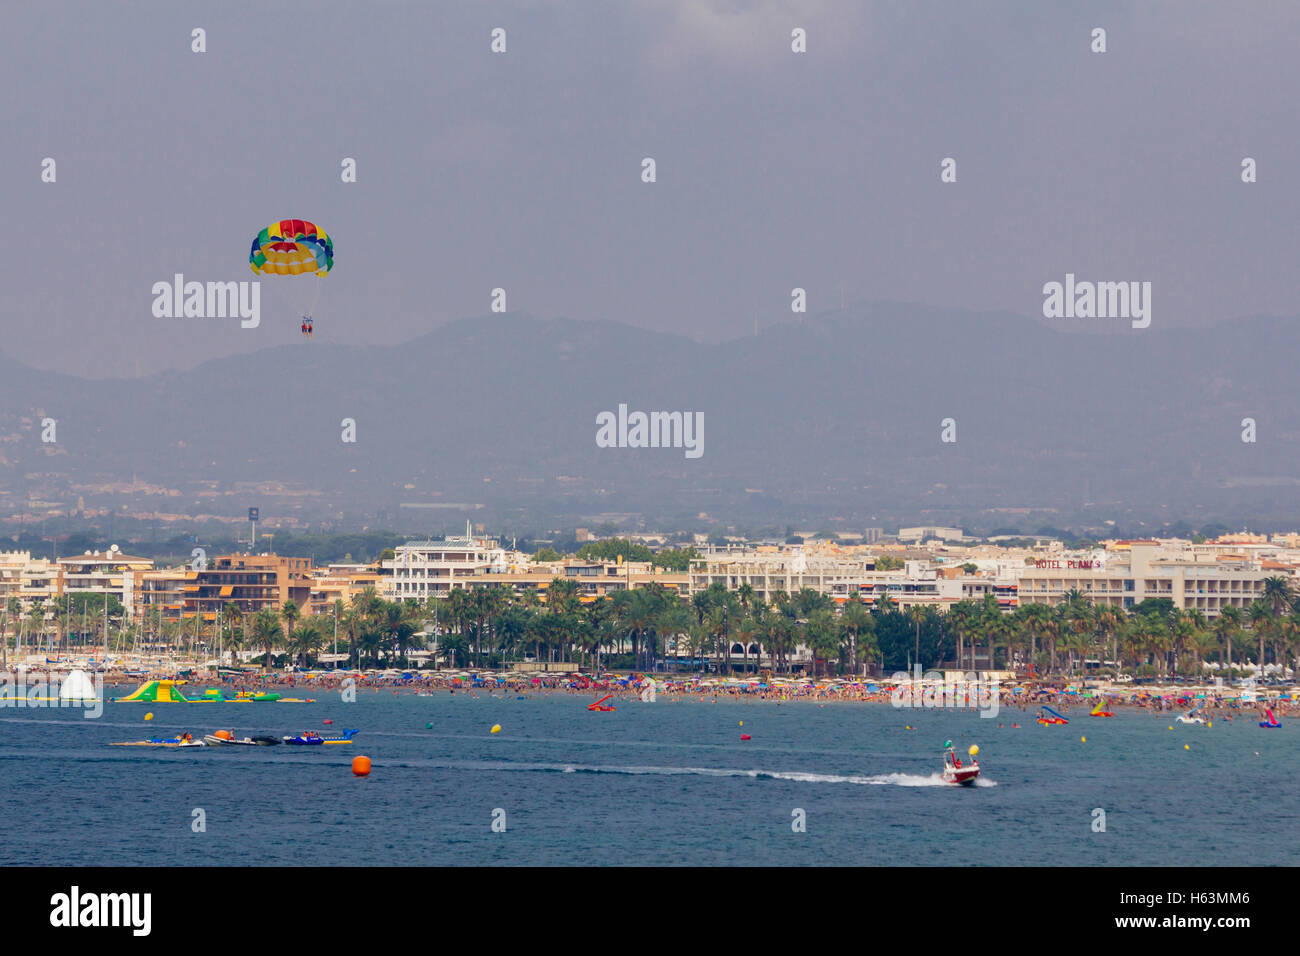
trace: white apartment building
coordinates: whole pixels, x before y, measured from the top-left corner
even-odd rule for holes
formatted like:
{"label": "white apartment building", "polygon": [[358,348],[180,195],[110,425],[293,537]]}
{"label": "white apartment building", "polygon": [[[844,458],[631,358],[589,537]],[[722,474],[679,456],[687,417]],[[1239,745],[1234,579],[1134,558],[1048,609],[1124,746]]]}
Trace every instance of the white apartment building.
{"label": "white apartment building", "polygon": [[948,575],[928,561],[909,560],[901,570],[876,571],[872,556],[809,554],[797,549],[767,553],[711,554],[691,564],[689,591],[691,595],[719,583],[733,590],[747,583],[759,601],[770,602],[777,590],[791,594],[805,587],[832,596],[839,605],[854,597],[873,607],[887,595],[896,609],[904,611],[917,605],[945,608],[963,600],[982,600],[987,595],[995,595],[1004,610],[1016,607],[1016,582],[1013,576]]}
{"label": "white apartment building", "polygon": [[419,541],[409,541],[395,548],[395,558],[381,562],[379,594],[390,601],[411,598],[423,601],[431,597],[446,597],[452,589],[470,587],[475,579],[490,574],[503,574],[526,563],[526,557],[509,552],[494,540],[466,535]]}
{"label": "white apartment building", "polygon": [[33,559],[29,551],[0,551],[0,601],[6,604],[10,598],[18,598],[25,608],[33,601],[45,601],[55,596],[58,592],[59,567],[54,563],[44,558]]}

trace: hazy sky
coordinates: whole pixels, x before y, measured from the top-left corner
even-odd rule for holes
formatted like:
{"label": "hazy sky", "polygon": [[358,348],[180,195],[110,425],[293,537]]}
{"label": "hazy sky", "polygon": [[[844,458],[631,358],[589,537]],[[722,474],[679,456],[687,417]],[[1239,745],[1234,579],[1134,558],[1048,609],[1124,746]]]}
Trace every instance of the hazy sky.
{"label": "hazy sky", "polygon": [[[1043,283],[1073,272],[1085,279],[1152,281],[1153,329],[1260,313],[1295,313],[1300,3],[1257,3],[732,2],[402,3],[10,3],[0,13],[0,87],[6,91],[0,157],[2,350],[35,366],[97,377],[132,376],[299,339],[295,302],[281,279],[265,280],[261,328],[245,331],[236,320],[154,319],[150,286],[179,272],[199,281],[245,279],[251,238],[273,219],[310,218],[334,235],[336,264],[315,310],[318,341],[396,344],[459,317],[487,314],[491,288],[505,287],[510,311],[616,321],[716,340],[789,318],[790,288],[806,287],[812,313],[848,300],[895,299],[974,309],[1040,314]],[[958,183],[939,183],[939,162],[956,158]],[[491,54],[489,32],[506,28],[508,53]],[[1108,53],[1090,52],[1091,28],[1106,28]],[[808,53],[790,52],[792,28],[807,29]],[[358,183],[340,182],[342,158],[357,159]],[[658,183],[641,183],[641,159],[656,158]],[[1257,159],[1259,182],[1242,184],[1240,162]],[[191,28],[206,29],[207,53],[191,53]],[[57,183],[41,183],[41,160],[57,160]]]}

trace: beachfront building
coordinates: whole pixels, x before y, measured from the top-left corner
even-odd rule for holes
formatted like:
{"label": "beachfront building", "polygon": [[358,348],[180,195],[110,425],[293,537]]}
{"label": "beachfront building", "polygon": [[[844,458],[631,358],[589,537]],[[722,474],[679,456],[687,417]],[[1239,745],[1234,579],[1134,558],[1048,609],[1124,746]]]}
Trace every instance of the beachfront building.
{"label": "beachfront building", "polygon": [[381,563],[379,594],[389,600],[443,598],[453,590],[478,587],[502,587],[520,596],[535,591],[541,604],[545,604],[547,590],[556,578],[574,581],[579,599],[586,604],[619,591],[656,584],[686,594],[689,576],[656,569],[648,562],[562,560],[554,562],[533,562],[529,556],[500,547],[495,540],[467,536],[409,542],[395,549],[395,557]]}
{"label": "beachfront building", "polygon": [[335,601],[341,601],[346,605],[355,597],[371,587],[379,594],[383,579],[377,564],[335,564],[313,570],[309,603],[309,608],[304,608],[304,612],[319,615],[333,614]]}
{"label": "beachfront building", "polygon": [[690,563],[688,593],[692,595],[707,590],[711,585],[720,584],[732,591],[748,584],[756,599],[769,604],[777,592],[792,594],[807,587],[821,593],[830,593],[836,584],[847,587],[850,582],[862,580],[874,571],[874,558],[863,554],[824,554],[799,548],[761,547],[753,550],[737,551],[711,551]]}
{"label": "beachfront building", "polygon": [[153,569],[153,559],[125,555],[114,545],[102,552],[88,551],[81,555],[58,558],[57,595],[88,593],[112,595],[122,603],[127,619],[134,619],[139,605],[139,587],[144,574]]}
{"label": "beachfront building", "polygon": [[656,568],[649,562],[593,561],[568,561],[536,563],[521,567],[516,565],[503,573],[487,574],[469,586],[492,586],[509,588],[516,595],[521,597],[530,591],[536,592],[540,604],[546,604],[546,593],[556,578],[574,582],[581,603],[590,603],[621,591],[657,585],[686,596],[689,583],[689,575]]}
{"label": "beachfront building", "polygon": [[44,558],[33,559],[29,551],[0,552],[0,603],[7,607],[9,598],[17,598],[25,610],[34,602],[46,601],[58,594],[58,565]]}
{"label": "beachfront building", "polygon": [[185,588],[188,582],[188,575],[184,569],[168,568],[143,572],[140,576],[137,598],[139,613],[150,622],[180,621],[184,608]]}
{"label": "beachfront building", "polygon": [[184,571],[182,619],[200,615],[205,622],[215,620],[216,614],[228,603],[236,605],[246,617],[266,607],[279,613],[285,601],[293,601],[301,609],[307,609],[312,589],[311,561],[306,558],[271,555],[232,554],[209,559],[205,569]]}
{"label": "beachfront building", "polygon": [[486,575],[507,573],[514,567],[522,567],[527,559],[509,552],[494,539],[465,535],[418,541],[409,541],[395,548],[395,557],[380,564],[380,595],[389,600],[415,599],[422,602],[431,597],[446,597],[452,589],[471,586]]}
{"label": "beachfront building", "polygon": [[839,605],[855,597],[871,607],[879,605],[887,595],[894,608],[904,611],[919,605],[944,609],[962,600],[980,600],[993,593],[1003,608],[1011,611],[1017,604],[1016,579],[1010,573],[994,576],[964,573],[960,566],[944,567],[931,560],[913,559],[904,561],[904,567],[896,570],[876,570],[874,556],[858,550],[808,551],[802,548],[784,549],[763,548],[752,552],[711,552],[691,563],[688,592],[691,596],[719,583],[731,591],[747,584],[757,600],[770,603],[778,591],[791,595],[804,588],[832,596]]}
{"label": "beachfront building", "polygon": [[943,611],[961,601],[982,601],[990,595],[995,597],[1001,610],[1012,611],[1019,605],[1018,584],[1014,577],[994,577],[966,574],[959,568],[938,568],[918,566],[913,562],[908,562],[911,567],[895,572],[875,572],[860,579],[834,583],[829,592],[839,605],[843,605],[849,598],[856,597],[869,607],[878,606],[886,596],[894,608],[904,612],[915,606],[929,606]]}
{"label": "beachfront building", "polygon": [[1061,604],[1072,590],[1081,592],[1092,604],[1128,609],[1148,598],[1169,598],[1177,609],[1201,611],[1208,618],[1215,618],[1226,605],[1242,608],[1263,597],[1265,579],[1278,572],[1243,554],[1210,550],[1190,551],[1167,542],[1151,541],[1114,541],[1102,552],[1039,559],[1020,573],[1018,592],[1020,603]]}

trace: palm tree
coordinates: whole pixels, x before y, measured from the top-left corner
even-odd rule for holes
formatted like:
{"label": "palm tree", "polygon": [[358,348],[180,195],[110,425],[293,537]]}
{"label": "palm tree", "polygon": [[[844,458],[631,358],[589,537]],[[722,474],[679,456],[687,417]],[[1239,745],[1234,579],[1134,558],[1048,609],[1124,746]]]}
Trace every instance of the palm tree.
{"label": "palm tree", "polygon": [[970,598],[955,603],[947,613],[947,623],[956,638],[957,670],[965,670],[965,652],[968,641],[977,630],[982,612],[980,604]]}
{"label": "palm tree", "polygon": [[28,620],[30,625],[35,633],[39,650],[44,647],[45,637],[48,628],[46,607],[41,602],[34,602],[28,613]]}
{"label": "palm tree", "polygon": [[8,665],[7,659],[8,639],[8,631],[10,619],[18,617],[21,613],[21,603],[17,597],[9,597],[5,604],[5,614],[3,626],[0,630],[0,664],[7,671]]}
{"label": "palm tree", "polygon": [[320,623],[317,618],[313,617],[293,629],[289,649],[304,668],[308,663],[308,655],[319,651],[324,643],[324,635],[320,628]]}
{"label": "palm tree", "polygon": [[243,611],[236,602],[226,602],[221,609],[219,620],[227,631],[232,665],[237,665],[238,659],[237,651],[242,641],[242,636],[236,636],[236,628],[241,625],[243,617]]}
{"label": "palm tree", "polygon": [[855,596],[847,601],[842,612],[840,622],[844,633],[848,640],[848,656],[849,666],[853,674],[858,674],[861,650],[865,642],[871,642],[874,635],[874,619],[862,601]]}
{"label": "palm tree", "polygon": [[1281,618],[1279,625],[1279,629],[1289,655],[1297,655],[1292,658],[1295,665],[1293,676],[1300,675],[1300,608]]}
{"label": "palm tree", "polygon": [[914,625],[914,645],[915,655],[913,659],[916,666],[920,667],[919,639],[919,635],[921,623],[926,617],[928,608],[920,604],[916,604],[907,610],[907,615],[912,621]]}
{"label": "palm tree", "polygon": [[1256,600],[1250,604],[1246,611],[1246,615],[1252,629],[1257,636],[1259,649],[1258,666],[1258,678],[1262,681],[1264,677],[1264,664],[1266,636],[1274,618],[1273,608],[1269,603],[1263,600]]}
{"label": "palm tree", "polygon": [[1290,578],[1283,575],[1275,575],[1264,579],[1262,600],[1269,605],[1275,617],[1280,617],[1285,611],[1290,609],[1295,599]]}
{"label": "palm tree", "polygon": [[256,645],[262,647],[265,653],[264,672],[269,672],[272,658],[276,644],[280,642],[284,632],[281,625],[279,616],[272,608],[266,607],[256,612],[253,618],[252,637]]}
{"label": "palm tree", "polygon": [[1197,664],[1197,677],[1201,675],[1204,669],[1203,651],[1208,647],[1210,639],[1208,633],[1208,624],[1205,614],[1198,609],[1193,608],[1184,612],[1182,638],[1185,652],[1189,652],[1195,657]]}
{"label": "palm tree", "polygon": [[1118,648],[1118,636],[1124,622],[1124,616],[1121,610],[1112,606],[1098,606],[1095,611],[1095,618],[1097,630],[1104,647],[1108,642],[1111,649],[1111,655],[1116,675],[1120,675],[1120,662]]}
{"label": "palm tree", "polygon": [[1071,671],[1076,653],[1080,656],[1080,669],[1085,668],[1084,661],[1087,650],[1091,645],[1095,627],[1093,608],[1085,595],[1077,589],[1072,589],[1064,595],[1064,602],[1060,608],[1061,616],[1067,636],[1066,645],[1071,657]]}
{"label": "palm tree", "polygon": [[828,664],[832,653],[839,650],[839,636],[835,620],[831,611],[824,608],[816,608],[809,614],[805,628],[806,642],[813,655],[814,676],[816,676],[817,662],[820,658]]}
{"label": "palm tree", "polygon": [[996,649],[1002,647],[1005,653],[1005,660],[1011,661],[1013,649],[1018,645],[1022,634],[1021,622],[1014,614],[1003,611],[997,603],[996,595],[988,595],[984,601],[990,608],[986,630],[989,641],[989,669],[996,668]]}
{"label": "palm tree", "polygon": [[292,628],[301,617],[301,613],[296,603],[291,600],[286,600],[283,604],[279,613],[281,618],[284,622],[284,628],[285,646],[291,645],[291,638]]}
{"label": "palm tree", "polygon": [[504,608],[496,620],[496,628],[499,645],[504,660],[507,654],[514,656],[520,647],[524,646],[528,630],[528,623],[534,613],[523,606],[513,604]]}
{"label": "palm tree", "polygon": [[1240,607],[1229,605],[1222,608],[1214,626],[1215,633],[1224,644],[1226,649],[1226,659],[1225,663],[1229,683],[1231,687],[1232,655],[1233,638],[1240,633],[1242,622],[1242,613]]}

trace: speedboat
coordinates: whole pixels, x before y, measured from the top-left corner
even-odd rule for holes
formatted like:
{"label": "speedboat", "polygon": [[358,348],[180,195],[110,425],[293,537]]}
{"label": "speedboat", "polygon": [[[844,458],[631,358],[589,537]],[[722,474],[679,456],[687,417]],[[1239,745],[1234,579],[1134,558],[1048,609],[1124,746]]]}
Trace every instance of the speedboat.
{"label": "speedboat", "polygon": [[273,737],[266,736],[235,738],[232,731],[218,730],[213,734],[205,735],[203,739],[207,745],[232,745],[257,746],[278,745],[280,740]]}
{"label": "speedboat", "polygon": [[944,764],[942,777],[945,782],[959,785],[972,786],[979,775],[980,770],[977,758],[972,753],[970,765],[963,765],[949,741],[946,745],[943,760]]}
{"label": "speedboat", "polygon": [[323,736],[313,731],[307,731],[294,735],[283,736],[282,740],[285,744],[305,746],[335,744],[346,744],[351,742],[353,736],[358,732],[357,728],[344,731],[340,734],[327,735]]}

